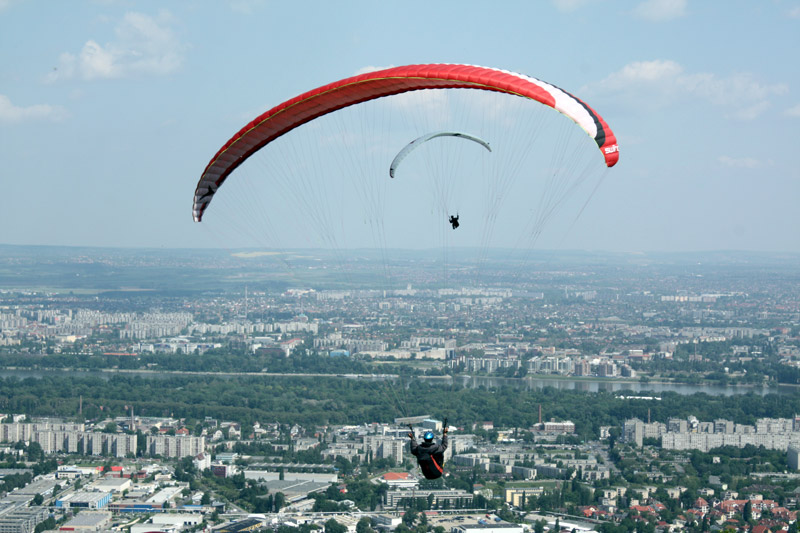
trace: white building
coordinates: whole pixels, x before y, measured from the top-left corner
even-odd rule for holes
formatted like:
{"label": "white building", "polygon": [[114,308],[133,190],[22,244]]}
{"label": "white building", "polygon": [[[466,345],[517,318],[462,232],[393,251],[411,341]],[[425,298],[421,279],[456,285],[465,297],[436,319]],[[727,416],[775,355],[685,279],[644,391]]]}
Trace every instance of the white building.
{"label": "white building", "polygon": [[211,467],[211,455],[207,453],[203,452],[194,457],[193,462],[194,467],[200,472]]}
{"label": "white building", "polygon": [[205,451],[205,438],[202,436],[189,436],[151,435],[147,437],[147,448],[150,455],[159,455],[165,457],[195,457]]}

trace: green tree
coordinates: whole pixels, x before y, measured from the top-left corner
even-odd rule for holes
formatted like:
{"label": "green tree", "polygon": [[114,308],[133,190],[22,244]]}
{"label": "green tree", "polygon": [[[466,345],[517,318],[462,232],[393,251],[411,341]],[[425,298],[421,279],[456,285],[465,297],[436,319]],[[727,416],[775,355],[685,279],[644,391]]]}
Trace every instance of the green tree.
{"label": "green tree", "polygon": [[325,522],[324,529],[324,533],[347,533],[347,527],[343,525],[338,523],[335,519],[332,518]]}
{"label": "green tree", "polygon": [[286,500],[285,496],[282,492],[278,492],[274,494],[273,507],[273,512],[278,512],[285,506]]}
{"label": "green tree", "polygon": [[146,437],[143,432],[139,429],[137,429],[136,434],[137,437],[136,456],[140,457],[144,456],[147,452],[147,441]]}
{"label": "green tree", "polygon": [[35,529],[35,533],[40,533],[44,531],[54,530],[57,526],[56,521],[52,516],[42,522],[36,525]]}
{"label": "green tree", "polygon": [[408,509],[404,514],[402,518],[402,523],[409,527],[409,528],[413,527],[415,520],[416,522],[417,514],[413,509]]}
{"label": "green tree", "polygon": [[358,522],[356,526],[356,533],[373,533],[372,524],[370,518],[366,517],[362,517]]}
{"label": "green tree", "polygon": [[41,446],[38,442],[31,442],[28,446],[27,450],[28,460],[32,462],[38,462],[44,460],[44,453]]}

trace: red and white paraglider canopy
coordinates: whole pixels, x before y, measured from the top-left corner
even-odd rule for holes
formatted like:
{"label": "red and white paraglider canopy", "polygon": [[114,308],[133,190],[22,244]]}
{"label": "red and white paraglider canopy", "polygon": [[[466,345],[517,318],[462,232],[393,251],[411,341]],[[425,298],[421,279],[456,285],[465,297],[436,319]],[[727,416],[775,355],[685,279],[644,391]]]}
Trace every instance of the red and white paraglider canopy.
{"label": "red and white paraglider canopy", "polygon": [[553,108],[571,119],[592,137],[601,151],[607,167],[615,165],[619,157],[616,137],[603,119],[590,107],[581,100],[557,87],[532,77],[497,69],[477,66],[446,64],[425,64],[395,67],[354,76],[312,90],[295,97],[258,116],[227,141],[211,160],[203,172],[195,190],[193,206],[193,219],[199,222],[217,190],[231,173],[249,157],[267,144],[297,127],[331,112],[363,102],[406,92],[433,89],[472,89],[502,93],[526,98]]}

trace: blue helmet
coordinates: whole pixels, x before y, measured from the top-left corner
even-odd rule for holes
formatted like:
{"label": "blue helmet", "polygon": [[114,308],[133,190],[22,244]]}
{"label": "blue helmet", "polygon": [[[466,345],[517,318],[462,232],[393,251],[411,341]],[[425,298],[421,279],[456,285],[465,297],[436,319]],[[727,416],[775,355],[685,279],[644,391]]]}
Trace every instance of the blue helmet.
{"label": "blue helmet", "polygon": [[431,431],[426,431],[423,437],[426,442],[429,442],[433,440],[434,438],[434,433]]}

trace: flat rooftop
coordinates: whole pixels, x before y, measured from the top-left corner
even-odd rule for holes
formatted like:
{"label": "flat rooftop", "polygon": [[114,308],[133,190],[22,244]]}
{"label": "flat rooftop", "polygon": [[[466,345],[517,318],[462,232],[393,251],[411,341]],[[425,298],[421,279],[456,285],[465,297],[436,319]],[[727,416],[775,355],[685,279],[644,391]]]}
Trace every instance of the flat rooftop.
{"label": "flat rooftop", "polygon": [[278,492],[283,493],[289,503],[306,497],[309,494],[327,489],[331,483],[323,482],[288,480],[276,480],[263,483],[268,489],[270,494]]}

